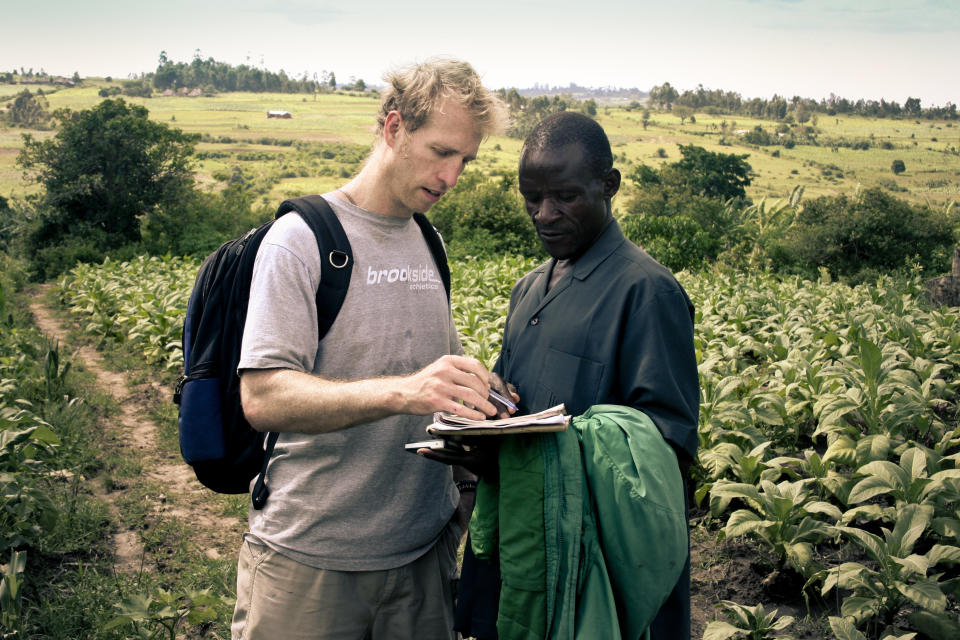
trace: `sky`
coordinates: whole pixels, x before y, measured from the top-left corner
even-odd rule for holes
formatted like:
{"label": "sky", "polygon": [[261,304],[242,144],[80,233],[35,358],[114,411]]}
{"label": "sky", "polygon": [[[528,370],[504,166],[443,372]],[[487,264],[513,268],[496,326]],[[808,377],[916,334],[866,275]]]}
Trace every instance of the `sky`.
{"label": "sky", "polygon": [[369,85],[380,84],[386,71],[435,56],[456,57],[472,63],[490,89],[539,85],[636,88],[646,91],[666,81],[681,91],[698,87],[736,91],[745,98],[781,96],[821,99],[831,96],[902,102],[917,96],[924,107],[960,102],[960,0],[604,0],[478,0],[474,2],[419,0],[162,0],[34,0],[6,3],[0,14],[0,72],[31,68],[59,75],[126,77],[155,70],[161,50],[174,62],[190,62],[196,55],[235,65],[246,64],[295,76],[333,71],[339,83],[361,78]]}

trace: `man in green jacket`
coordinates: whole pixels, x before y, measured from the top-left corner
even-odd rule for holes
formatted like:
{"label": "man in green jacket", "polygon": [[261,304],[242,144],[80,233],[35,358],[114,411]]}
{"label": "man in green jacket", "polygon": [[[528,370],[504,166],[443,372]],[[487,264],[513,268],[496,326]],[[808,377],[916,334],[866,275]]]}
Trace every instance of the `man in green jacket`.
{"label": "man in green jacket", "polygon": [[[614,167],[609,141],[601,126],[584,115],[566,112],[546,117],[525,140],[519,167],[519,188],[536,230],[551,259],[519,280],[512,293],[500,358],[493,370],[518,389],[520,413],[536,412],[563,402],[571,415],[579,416],[595,405],[617,405],[638,411],[650,419],[675,457],[676,483],[696,457],[699,391],[693,333],[693,304],[671,273],[625,237],[612,214],[611,200],[620,188],[621,174]],[[500,471],[486,474],[486,485],[499,485],[498,541],[491,564],[474,556],[472,544],[465,557],[458,607],[458,630],[484,640],[498,636],[490,621],[497,620],[501,638],[559,637],[546,607],[552,598],[547,558],[539,560],[550,546],[553,523],[538,516],[557,498],[551,492],[567,490],[554,472],[570,461],[558,460],[564,445],[557,435],[510,437],[500,439]],[[649,626],[650,638],[675,640],[689,637],[689,558],[670,596]],[[498,603],[527,599],[528,605],[509,607],[510,615],[530,618],[507,620],[497,615]],[[655,542],[636,539],[637,531],[617,531],[623,540],[655,550]],[[503,504],[515,504],[518,491],[528,492],[520,501],[528,506],[524,516]],[[521,569],[510,558],[525,558]],[[681,502],[685,493],[680,486],[675,494]]]}

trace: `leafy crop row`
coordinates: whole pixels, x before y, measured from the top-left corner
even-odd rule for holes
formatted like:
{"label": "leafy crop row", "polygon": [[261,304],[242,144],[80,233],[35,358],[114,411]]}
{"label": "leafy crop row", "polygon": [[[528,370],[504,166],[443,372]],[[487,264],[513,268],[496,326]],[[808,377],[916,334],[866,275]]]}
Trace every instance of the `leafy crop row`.
{"label": "leafy crop row", "polygon": [[844,594],[839,614],[873,637],[902,626],[935,638],[960,638],[956,607],[960,590],[960,438],[957,399],[960,376],[960,314],[954,309],[933,310],[924,304],[920,280],[899,284],[883,278],[874,285],[851,288],[833,283],[739,275],[683,279],[697,306],[697,342],[701,381],[700,465],[696,498],[709,501],[710,513],[722,523],[721,536],[748,536],[760,542],[784,571],[794,571],[806,580],[806,588],[824,597],[837,589]]}
{"label": "leafy crop row", "polygon": [[96,459],[90,452],[87,428],[92,421],[88,408],[74,394],[76,385],[69,381],[70,362],[61,356],[61,350],[28,324],[21,309],[15,307],[21,298],[8,301],[4,295],[4,282],[0,282],[0,638],[20,638],[30,626],[29,619],[46,615],[28,602],[25,592],[47,589],[43,577],[56,557],[85,558],[98,554],[104,533],[102,508],[81,490],[83,476],[91,471]]}
{"label": "leafy crop row", "polygon": [[[836,593],[838,605],[829,624],[838,638],[880,637],[883,632],[918,631],[933,639],[959,637],[960,563],[960,443],[957,399],[960,386],[960,313],[954,309],[931,309],[923,300],[921,280],[898,282],[885,278],[853,288],[826,280],[778,279],[762,274],[681,274],[680,279],[697,306],[696,339],[701,391],[696,501],[720,537],[750,537],[761,545],[778,571],[797,575],[807,597],[823,601]],[[154,258],[75,269],[60,283],[62,300],[85,315],[88,328],[109,339],[131,340],[149,361],[167,369],[180,368],[179,326],[197,265],[190,261]],[[505,257],[497,262],[470,261],[453,263],[453,312],[467,352],[491,366],[498,352],[511,285],[533,262]],[[782,628],[766,612],[726,603],[726,611],[733,619]],[[718,622],[707,633],[723,638]]]}
{"label": "leafy crop row", "polygon": [[[123,262],[107,260],[101,265],[80,264],[59,280],[60,301],[84,318],[83,325],[86,332],[99,337],[100,341],[128,342],[142,351],[145,360],[166,370],[176,371],[183,368],[182,337],[182,321],[200,262],[190,258],[142,257]],[[499,352],[505,313],[512,285],[518,277],[534,265],[531,259],[505,257],[495,261],[468,261],[451,263],[452,309],[466,352],[491,366]]]}

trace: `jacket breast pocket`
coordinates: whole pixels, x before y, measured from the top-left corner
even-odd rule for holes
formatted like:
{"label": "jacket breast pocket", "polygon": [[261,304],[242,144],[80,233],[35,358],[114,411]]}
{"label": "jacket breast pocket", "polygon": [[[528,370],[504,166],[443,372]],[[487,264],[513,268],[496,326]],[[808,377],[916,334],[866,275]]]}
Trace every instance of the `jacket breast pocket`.
{"label": "jacket breast pocket", "polygon": [[568,412],[583,413],[590,405],[595,404],[604,371],[604,364],[599,362],[551,348],[547,352],[542,364],[531,408],[542,410],[561,403],[565,404]]}

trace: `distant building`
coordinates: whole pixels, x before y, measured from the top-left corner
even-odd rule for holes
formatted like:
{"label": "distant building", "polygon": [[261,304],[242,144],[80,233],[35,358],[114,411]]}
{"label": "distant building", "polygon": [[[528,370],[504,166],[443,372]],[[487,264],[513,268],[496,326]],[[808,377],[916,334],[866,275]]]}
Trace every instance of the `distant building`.
{"label": "distant building", "polygon": [[267,113],[267,118],[279,118],[288,119],[292,118],[292,114],[288,111],[278,110],[269,110]]}

